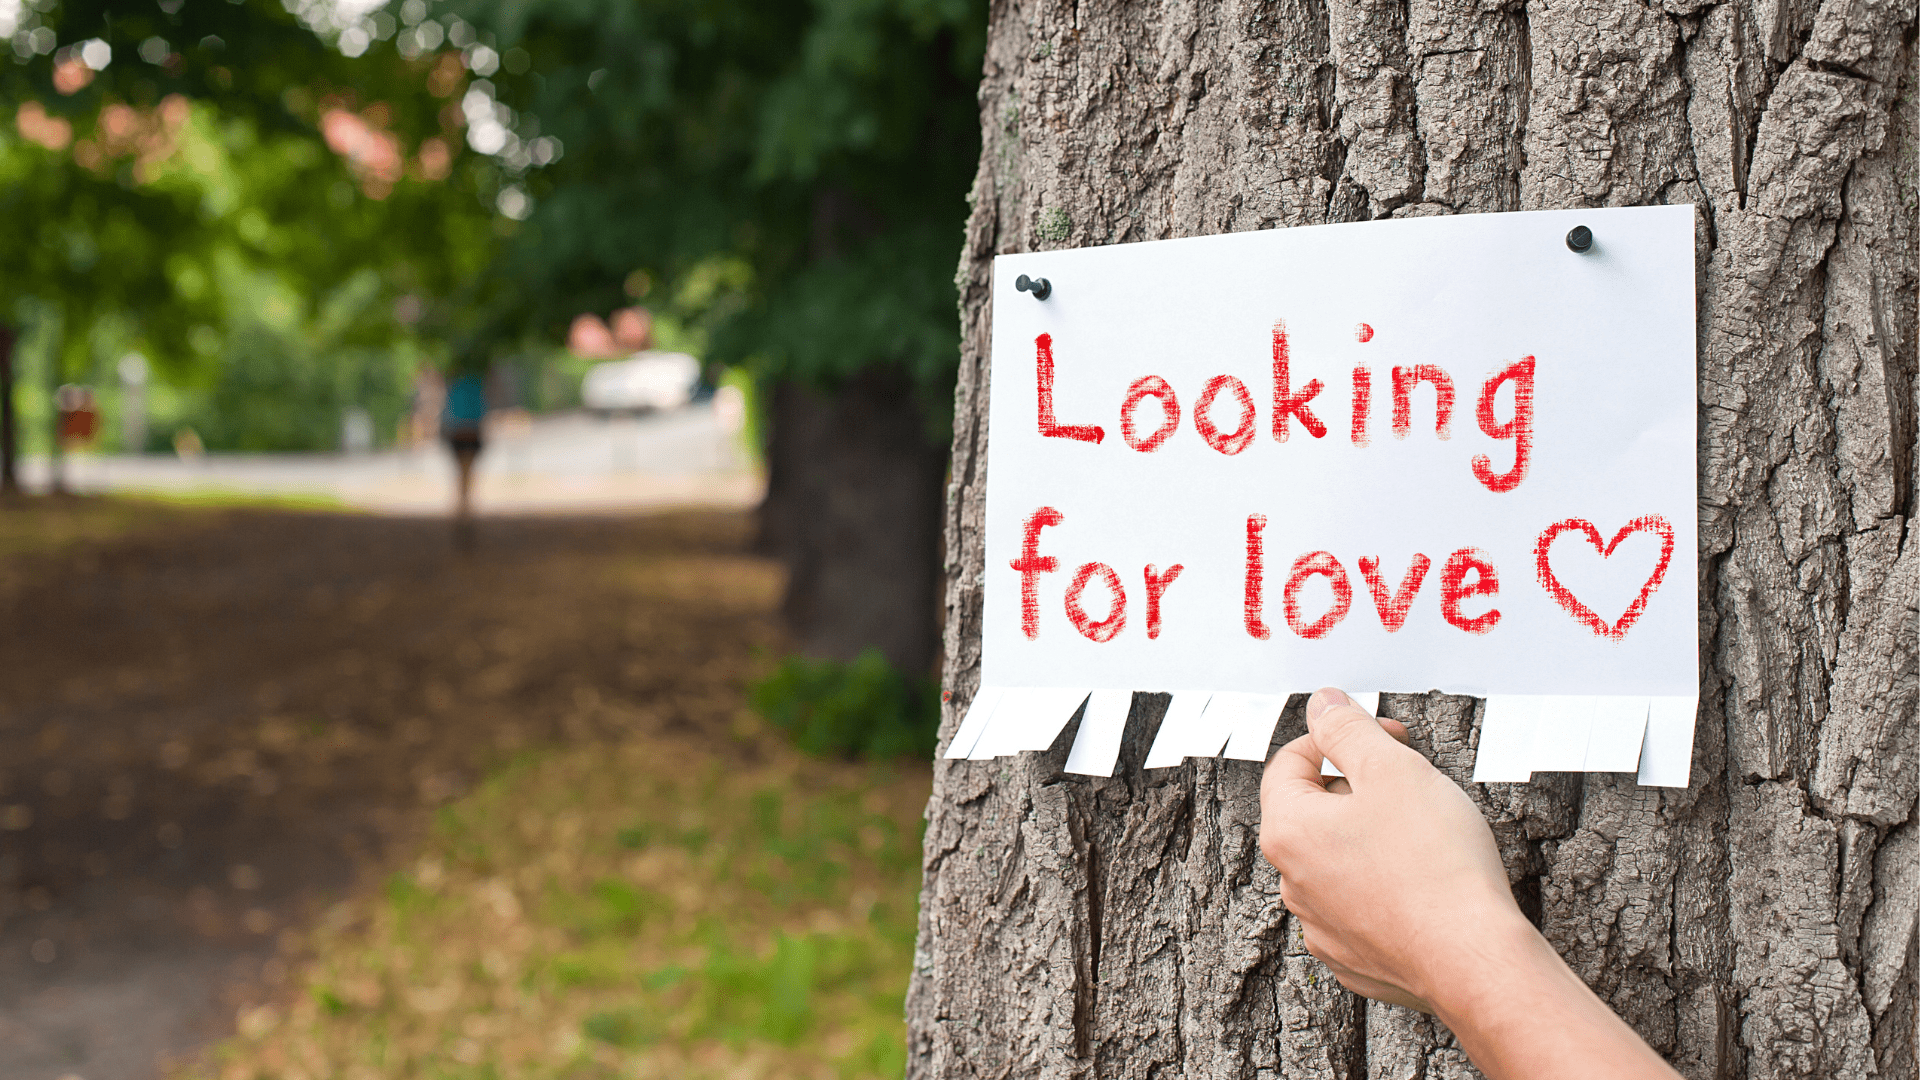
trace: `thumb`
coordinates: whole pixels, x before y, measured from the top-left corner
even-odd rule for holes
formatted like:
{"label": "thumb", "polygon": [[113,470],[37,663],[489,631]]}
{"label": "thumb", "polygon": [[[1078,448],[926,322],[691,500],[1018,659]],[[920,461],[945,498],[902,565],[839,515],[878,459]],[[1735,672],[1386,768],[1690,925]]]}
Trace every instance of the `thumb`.
{"label": "thumb", "polygon": [[1404,747],[1374,718],[1337,688],[1325,687],[1313,694],[1306,707],[1309,734],[1320,753],[1349,778],[1362,777],[1388,763]]}

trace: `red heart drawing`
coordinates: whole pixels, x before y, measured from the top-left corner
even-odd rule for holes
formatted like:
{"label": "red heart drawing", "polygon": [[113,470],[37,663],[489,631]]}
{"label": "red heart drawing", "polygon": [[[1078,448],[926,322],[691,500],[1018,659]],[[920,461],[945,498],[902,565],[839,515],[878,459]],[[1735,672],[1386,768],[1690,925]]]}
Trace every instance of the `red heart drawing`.
{"label": "red heart drawing", "polygon": [[[1616,641],[1621,640],[1643,613],[1649,597],[1660,586],[1676,548],[1674,532],[1669,522],[1661,515],[1646,515],[1634,519],[1622,528],[1603,546],[1599,530],[1584,518],[1569,518],[1547,528],[1538,538],[1535,549],[1537,577],[1542,587],[1566,610],[1598,635]],[[1553,573],[1549,561],[1549,549],[1559,534],[1579,530],[1603,557],[1609,557],[1625,538],[1635,532],[1653,532],[1661,538],[1661,550],[1658,562],[1642,589],[1617,622],[1609,624],[1574,596]]]}

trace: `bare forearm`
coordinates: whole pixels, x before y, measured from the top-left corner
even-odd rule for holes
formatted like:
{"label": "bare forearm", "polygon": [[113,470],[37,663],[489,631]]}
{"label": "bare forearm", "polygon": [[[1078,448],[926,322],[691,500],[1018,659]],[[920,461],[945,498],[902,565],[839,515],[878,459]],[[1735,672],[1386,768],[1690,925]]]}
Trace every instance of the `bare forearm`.
{"label": "bare forearm", "polygon": [[1470,964],[1476,975],[1434,988],[1431,1000],[1439,1016],[1454,1031],[1464,1049],[1489,1080],[1541,1080],[1577,1075],[1595,1080],[1678,1080],[1675,1072],[1579,980],[1538,933],[1529,926],[1484,935]]}

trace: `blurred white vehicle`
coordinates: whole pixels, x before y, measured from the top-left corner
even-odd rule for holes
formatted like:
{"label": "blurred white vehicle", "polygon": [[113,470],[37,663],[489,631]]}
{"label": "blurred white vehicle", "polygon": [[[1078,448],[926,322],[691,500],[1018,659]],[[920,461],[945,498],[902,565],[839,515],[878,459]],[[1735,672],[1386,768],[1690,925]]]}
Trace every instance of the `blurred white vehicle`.
{"label": "blurred white vehicle", "polygon": [[697,389],[701,372],[701,363],[689,354],[650,350],[637,353],[627,359],[596,364],[589,369],[582,383],[582,403],[589,410],[606,413],[622,411],[669,410],[687,405]]}

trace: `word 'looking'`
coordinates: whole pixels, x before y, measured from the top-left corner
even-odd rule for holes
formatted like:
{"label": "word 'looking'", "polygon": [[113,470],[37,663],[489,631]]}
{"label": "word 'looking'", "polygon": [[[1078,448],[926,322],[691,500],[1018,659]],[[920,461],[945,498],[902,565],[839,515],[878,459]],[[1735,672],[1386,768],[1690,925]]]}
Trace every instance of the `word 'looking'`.
{"label": "word 'looking'", "polygon": [[[1477,425],[1488,437],[1514,442],[1514,463],[1508,471],[1496,472],[1488,455],[1475,454],[1470,462],[1475,479],[1493,493],[1513,491],[1524,480],[1533,452],[1535,357],[1526,356],[1491,374],[1482,386],[1476,408]],[[1226,456],[1239,454],[1255,439],[1258,409],[1245,382],[1224,373],[1209,379],[1192,405],[1193,426],[1209,447]],[[1120,407],[1121,439],[1136,452],[1154,452],[1178,430],[1182,408],[1173,387],[1159,376],[1147,375],[1132,382]],[[1313,439],[1325,438],[1329,429],[1312,410],[1312,402],[1326,387],[1317,377],[1294,389],[1288,338],[1284,322],[1275,322],[1272,334],[1272,408],[1270,430],[1274,441],[1287,442],[1295,420]],[[1442,440],[1450,438],[1456,391],[1452,377],[1438,365],[1416,364],[1391,368],[1392,428],[1395,438],[1404,438],[1412,428],[1412,392],[1423,382],[1435,391],[1435,435]],[[1042,333],[1035,338],[1039,434],[1099,445],[1107,436],[1103,426],[1059,423],[1054,410],[1055,361],[1051,334]],[[1373,388],[1371,368],[1361,364],[1352,368],[1350,440],[1355,447],[1368,447]],[[1239,407],[1239,420],[1232,429],[1223,431],[1213,418],[1214,403],[1223,391],[1231,395]],[[1135,415],[1146,398],[1155,398],[1162,414],[1159,426],[1143,434]],[[1512,417],[1502,422],[1495,414],[1497,392],[1510,381],[1514,385]]]}

